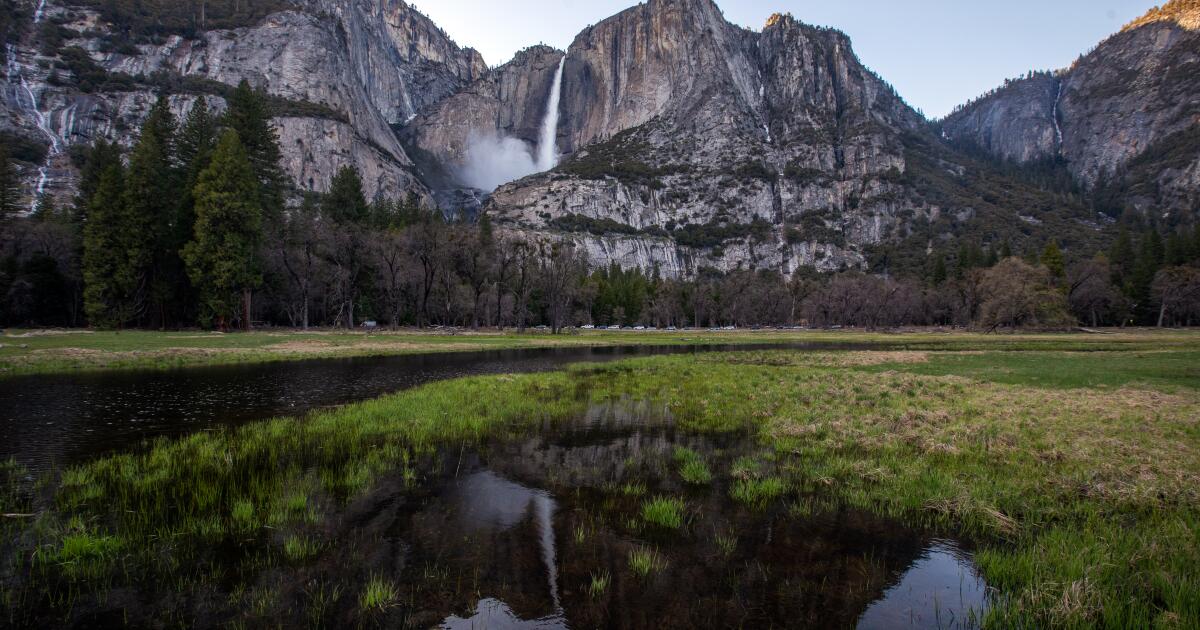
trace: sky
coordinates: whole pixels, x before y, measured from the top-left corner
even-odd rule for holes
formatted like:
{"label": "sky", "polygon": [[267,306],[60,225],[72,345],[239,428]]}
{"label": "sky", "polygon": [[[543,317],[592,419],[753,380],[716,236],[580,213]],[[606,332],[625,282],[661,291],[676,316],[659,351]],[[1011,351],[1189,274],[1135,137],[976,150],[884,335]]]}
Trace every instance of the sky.
{"label": "sky", "polygon": [[[729,21],[759,31],[773,12],[789,12],[805,23],[838,28],[849,35],[861,60],[894,86],[912,106],[935,118],[1011,79],[1032,70],[1063,68],[1130,21],[1166,0],[1010,0],[987,2],[970,0],[716,0]],[[637,0],[414,0],[410,3],[441,26],[458,44],[478,49],[489,65],[499,65],[511,59],[518,50],[541,42],[564,50],[582,29],[636,4]]]}

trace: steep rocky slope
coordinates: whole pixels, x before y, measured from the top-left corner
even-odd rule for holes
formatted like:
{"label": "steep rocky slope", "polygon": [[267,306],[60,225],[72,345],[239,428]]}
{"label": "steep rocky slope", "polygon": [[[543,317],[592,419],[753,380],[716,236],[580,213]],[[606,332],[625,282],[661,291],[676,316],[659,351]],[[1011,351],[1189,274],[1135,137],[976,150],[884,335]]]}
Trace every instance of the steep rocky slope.
{"label": "steep rocky slope", "polygon": [[1085,189],[1097,191],[1118,206],[1126,205],[1148,212],[1154,210],[1187,214],[1200,208],[1200,144],[1196,143],[1195,129],[1200,123],[1200,0],[1173,0],[1124,28],[1066,70],[1015,81],[953,113],[941,124],[947,137],[964,144],[977,146],[997,157],[1022,163],[1060,158]]}
{"label": "steep rocky slope", "polygon": [[[45,45],[35,28],[11,50],[0,130],[48,146],[49,160],[45,179],[49,193],[70,194],[74,170],[63,148],[104,137],[128,144],[159,89],[169,86],[176,115],[183,115],[200,93],[216,108],[223,108],[222,91],[244,79],[277,97],[276,120],[286,169],[302,189],[324,190],[339,166],[352,163],[362,171],[369,194],[398,196],[412,190],[428,195],[391,128],[483,75],[488,70],[477,52],[460,49],[435,25],[400,0],[297,0],[291,10],[275,13],[252,27],[206,32],[192,39],[177,36],[113,53],[101,40],[110,30],[95,11],[60,0],[52,0],[35,9],[42,23],[56,24],[65,38],[56,54],[44,54]],[[89,54],[63,61],[73,47]],[[42,177],[28,168],[31,190]],[[108,77],[94,86],[95,76]]]}
{"label": "steep rocky slope", "polygon": [[[655,267],[668,276],[751,267],[789,274],[800,266],[912,270],[964,240],[987,246],[1059,241],[1070,251],[1086,251],[1103,239],[1103,224],[1078,197],[1039,188],[978,155],[983,152],[1022,162],[1065,159],[1082,181],[1107,185],[1112,168],[1154,174],[1153,195],[1196,196],[1194,156],[1178,150],[1195,121],[1194,25],[1170,8],[1116,36],[1065,75],[1044,74],[1019,81],[961,111],[936,130],[859,61],[846,35],[776,14],[760,32],[731,25],[712,0],[649,0],[580,32],[566,52],[542,46],[527,49],[503,66],[489,70],[476,52],[461,48],[402,0],[277,0],[282,10],[237,28],[139,42],[137,48],[110,45],[113,27],[69,0],[27,6],[66,39],[48,52],[42,26],[28,29],[9,54],[0,132],[50,153],[23,168],[29,186],[67,195],[74,184],[68,146],[106,137],[129,143],[158,90],[168,90],[180,116],[201,93],[220,109],[228,87],[245,78],[272,94],[286,168],[301,189],[324,190],[339,166],[353,163],[363,174],[370,195],[399,196],[411,191],[450,210],[485,208],[500,230],[579,243],[595,264]],[[472,177],[481,153],[500,168],[517,159],[529,162],[517,176],[546,168],[537,151],[552,89],[561,66],[560,119],[549,135],[564,158],[556,168],[493,188]],[[1150,193],[1123,185],[1125,197]]]}
{"label": "steep rocky slope", "polygon": [[789,273],[804,264],[826,270],[868,265],[887,268],[889,257],[911,263],[952,238],[967,236],[986,243],[1062,227],[1074,233],[1073,242],[1093,238],[1095,226],[1084,226],[1091,215],[1075,204],[1056,203],[1016,182],[998,183],[989,167],[956,153],[933,137],[924,120],[883,81],[861,65],[843,33],[808,26],[789,16],[775,15],[760,33],[729,25],[711,0],[650,0],[582,32],[569,48],[564,73],[559,143],[572,156],[556,170],[498,188],[486,208],[505,228],[571,239],[584,247],[594,262],[655,267],[667,275],[692,275],[703,269],[759,268]]}

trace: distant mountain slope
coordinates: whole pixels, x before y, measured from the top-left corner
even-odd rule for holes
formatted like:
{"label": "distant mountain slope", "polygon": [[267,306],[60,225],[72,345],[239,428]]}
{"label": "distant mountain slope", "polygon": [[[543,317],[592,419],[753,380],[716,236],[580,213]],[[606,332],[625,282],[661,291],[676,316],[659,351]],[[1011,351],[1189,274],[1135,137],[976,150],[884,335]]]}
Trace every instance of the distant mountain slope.
{"label": "distant mountain slope", "polygon": [[998,158],[1022,163],[1061,159],[1083,188],[1094,192],[1114,213],[1127,206],[1145,213],[1174,214],[1177,220],[1200,216],[1200,147],[1195,130],[1200,123],[1200,0],[1173,0],[1130,24],[1064,71],[1015,81],[953,113],[941,123],[945,136],[959,143],[976,146]]}

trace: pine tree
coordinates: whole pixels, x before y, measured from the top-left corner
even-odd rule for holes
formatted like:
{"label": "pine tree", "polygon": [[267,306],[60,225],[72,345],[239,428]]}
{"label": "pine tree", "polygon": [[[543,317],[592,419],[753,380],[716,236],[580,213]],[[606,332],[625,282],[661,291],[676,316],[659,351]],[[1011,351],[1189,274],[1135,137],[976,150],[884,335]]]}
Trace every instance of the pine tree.
{"label": "pine tree", "polygon": [[83,167],[81,169],[78,195],[75,201],[75,213],[80,222],[86,218],[88,205],[98,190],[101,177],[112,165],[121,165],[121,156],[120,147],[103,139],[98,139],[87,151]]}
{"label": "pine tree", "polygon": [[92,325],[107,328],[122,328],[139,316],[143,308],[145,278],[142,274],[150,253],[146,246],[146,238],[130,227],[130,217],[124,202],[124,170],[118,162],[110,165],[99,178],[94,195],[87,203],[88,217],[84,230],[83,274],[85,283],[84,296],[85,311]]}
{"label": "pine tree", "polygon": [[947,268],[944,256],[938,255],[935,259],[933,268],[930,279],[932,286],[937,287],[942,285],[946,282],[948,275]]}
{"label": "pine tree", "polygon": [[242,307],[242,325],[248,329],[250,325],[250,293],[262,283],[258,254],[262,225],[261,189],[254,176],[248,156],[235,130],[230,129],[223,134],[213,153],[210,165],[200,176],[194,193],[196,218],[194,238],[184,249],[183,255],[188,273],[199,294],[201,324],[208,326],[215,324],[224,329],[235,317],[240,303]]}
{"label": "pine tree", "polygon": [[332,180],[329,192],[322,198],[322,209],[324,213],[338,223],[361,224],[367,221],[370,217],[370,208],[363,193],[361,178],[356,168],[349,166],[342,166]]}
{"label": "pine tree", "polygon": [[193,187],[199,175],[207,166],[217,139],[218,126],[217,121],[212,114],[204,97],[200,97],[195,101],[177,135],[176,150],[180,165]]}
{"label": "pine tree", "polygon": [[42,194],[37,199],[31,216],[35,221],[42,222],[54,222],[60,219],[57,208],[52,195],[46,194]]}
{"label": "pine tree", "polygon": [[1039,262],[1049,271],[1054,278],[1061,279],[1065,277],[1065,262],[1061,251],[1056,241],[1050,241],[1047,245],[1042,254]]}
{"label": "pine tree", "polygon": [[125,204],[128,215],[126,227],[143,238],[150,253],[141,263],[146,267],[138,273],[148,278],[147,297],[153,313],[161,328],[172,318],[168,312],[176,302],[176,289],[185,279],[178,253],[182,245],[177,239],[176,224],[182,185],[175,163],[174,149],[176,125],[165,97],[160,97],[145,121],[139,138],[131,152],[125,182]]}
{"label": "pine tree", "polygon": [[1153,316],[1153,309],[1151,303],[1151,291],[1154,277],[1162,266],[1163,256],[1163,245],[1161,237],[1156,230],[1151,229],[1145,232],[1141,240],[1135,262],[1130,277],[1128,291],[1129,297],[1134,303],[1140,319],[1145,323],[1151,321]]}
{"label": "pine tree", "polygon": [[20,183],[5,145],[0,144],[0,224],[15,216],[19,211]]}
{"label": "pine tree", "polygon": [[1186,264],[1191,259],[1190,242],[1190,237],[1181,232],[1177,231],[1169,236],[1165,242],[1164,257],[1164,264],[1167,266],[1180,266]]}
{"label": "pine tree", "polygon": [[1127,228],[1122,227],[1110,251],[1109,257],[1113,274],[1113,283],[1120,287],[1126,287],[1130,279],[1136,259],[1134,247],[1131,235]]}
{"label": "pine tree", "polygon": [[1200,263],[1200,222],[1198,222],[1194,229],[1192,241],[1190,261]]}
{"label": "pine tree", "polygon": [[[209,166],[212,154],[218,138],[218,120],[212,113],[204,97],[199,97],[193,104],[177,135],[176,150],[182,184],[172,238],[174,251],[180,253],[193,236],[195,224],[195,201],[193,193],[201,173]],[[183,321],[192,321],[195,317],[195,295],[184,271],[181,275],[181,286],[177,287],[177,316]]]}
{"label": "pine tree", "polygon": [[265,93],[252,88],[247,80],[242,80],[227,101],[228,107],[223,120],[225,126],[237,132],[260,187],[260,205],[265,216],[275,218],[283,211],[285,178],[279,165],[281,154],[275,129],[271,126],[271,119]]}

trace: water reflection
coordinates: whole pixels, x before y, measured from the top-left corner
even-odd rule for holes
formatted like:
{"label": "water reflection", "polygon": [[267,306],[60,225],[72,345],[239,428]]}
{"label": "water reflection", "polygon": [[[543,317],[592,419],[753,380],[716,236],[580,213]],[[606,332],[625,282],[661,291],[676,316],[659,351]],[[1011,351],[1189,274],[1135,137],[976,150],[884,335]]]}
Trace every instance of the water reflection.
{"label": "water reflection", "polygon": [[[630,627],[634,628],[761,627],[972,628],[986,607],[986,588],[966,552],[955,541],[935,538],[891,520],[856,511],[796,512],[784,501],[757,512],[729,498],[729,471],[734,461],[758,457],[768,475],[778,466],[749,434],[695,435],[680,430],[661,406],[617,401],[595,407],[575,422],[545,425],[530,438],[491,444],[475,453],[451,453],[443,465],[447,477],[411,515],[398,514],[390,534],[404,551],[399,580],[412,590],[417,607],[412,617],[445,628],[519,628]],[[685,498],[688,508],[685,526],[675,531],[654,530],[639,519],[642,501],[659,494]],[[683,485],[673,462],[672,451],[681,445],[701,453],[714,472],[714,483],[700,488]],[[629,565],[631,551],[652,547],[663,561],[650,575],[637,575]],[[597,577],[607,578],[603,587],[594,587]]]}
{"label": "water reflection", "polygon": [[569,627],[560,615],[527,621],[519,618],[504,602],[491,598],[485,598],[476,605],[474,615],[464,618],[452,615],[441,624],[441,628],[449,630],[561,630]]}
{"label": "water reflection", "polygon": [[884,630],[894,628],[977,628],[987,608],[987,586],[967,556],[953,541],[938,541],[934,542],[903,576],[901,580],[865,611],[858,623],[859,630]]}
{"label": "water reflection", "polygon": [[[126,371],[0,378],[0,459],[14,458],[34,470],[81,461],[107,452],[131,448],[146,438],[187,434],[280,415],[298,415],[313,409],[368,399],[434,381],[473,375],[546,371],[574,362],[615,360],[632,356],[744,349],[748,346],[712,346],[704,347],[623,347],[539,349],[336,359],[180,369],[168,371]],[[752,346],[756,348],[834,348],[829,344],[795,344],[784,346]]]}

